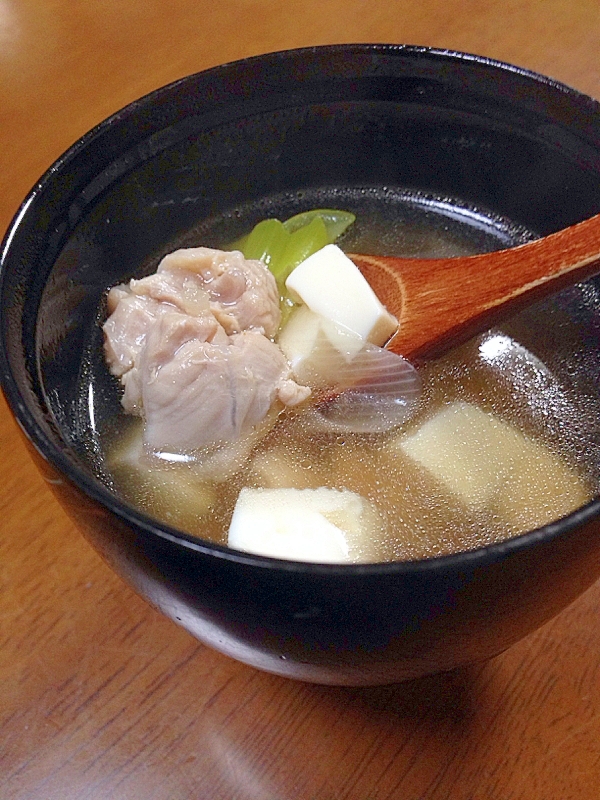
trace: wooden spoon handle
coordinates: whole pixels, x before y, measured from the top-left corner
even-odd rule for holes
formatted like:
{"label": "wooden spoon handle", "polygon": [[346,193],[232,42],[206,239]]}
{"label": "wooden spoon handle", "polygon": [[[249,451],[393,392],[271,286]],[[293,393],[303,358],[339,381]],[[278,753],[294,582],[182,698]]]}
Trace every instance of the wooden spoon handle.
{"label": "wooden spoon handle", "polygon": [[399,320],[399,330],[387,347],[410,359],[436,356],[488,328],[525,305],[600,272],[600,214],[580,223],[538,240],[510,249],[474,256],[445,259],[407,259],[384,256],[350,255],[367,279],[380,299]]}

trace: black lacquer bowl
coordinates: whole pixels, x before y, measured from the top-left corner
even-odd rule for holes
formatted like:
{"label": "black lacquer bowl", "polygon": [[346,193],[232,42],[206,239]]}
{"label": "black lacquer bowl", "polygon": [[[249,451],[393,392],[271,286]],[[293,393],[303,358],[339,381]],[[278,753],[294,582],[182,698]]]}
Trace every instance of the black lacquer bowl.
{"label": "black lacquer bowl", "polygon": [[[122,501],[104,484],[98,458],[97,431],[119,405],[101,359],[100,311],[105,288],[149,267],[192,229],[203,230],[209,245],[216,229],[232,236],[271,211],[292,212],[311,205],[379,204],[406,214],[426,212],[434,222],[461,219],[495,248],[554,231],[600,211],[600,106],[593,100],[541,76],[479,57],[418,47],[344,45],[277,53],[230,64],[182,79],[128,106],[87,134],[53,165],[25,199],[4,240],[1,269],[2,388],[40,467],[58,497],[100,553],[140,594],[207,644],[246,663],[285,676],[331,684],[375,684],[405,679],[494,656],[559,612],[600,576],[600,503],[596,500],[562,520],[507,542],[460,555],[417,562],[354,566],[308,565],[246,555],[188,536],[150,519]],[[559,375],[598,408],[585,425],[591,454],[599,444],[600,302],[593,280],[527,313],[534,324],[531,345],[540,347]],[[528,331],[527,315],[515,324]]]}

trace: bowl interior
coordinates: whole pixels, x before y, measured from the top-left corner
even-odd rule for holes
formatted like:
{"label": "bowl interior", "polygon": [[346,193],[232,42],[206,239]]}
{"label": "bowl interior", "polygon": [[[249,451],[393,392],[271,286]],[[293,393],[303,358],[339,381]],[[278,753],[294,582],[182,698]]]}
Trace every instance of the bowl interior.
{"label": "bowl interior", "polygon": [[[347,46],[293,52],[252,59],[187,78],[126,108],[75,145],[42,180],[25,203],[5,242],[2,302],[8,395],[39,449],[77,481],[96,482],[99,497],[110,497],[110,477],[104,472],[100,432],[120,409],[117,388],[104,366],[101,347],[104,294],[109,285],[151,272],[161,257],[178,245],[218,245],[235,238],[264,216],[286,216],[314,206],[343,207],[358,212],[357,240],[363,243],[360,220],[401,220],[436,231],[472,251],[498,249],[556,230],[600,211],[600,112],[593,101],[542,78],[481,59],[414,48]],[[580,401],[574,423],[597,480],[599,469],[600,283],[591,280],[515,317],[507,328],[547,364]],[[371,252],[386,252],[385,233],[370,239]],[[427,255],[420,245],[406,242],[407,255]]]}

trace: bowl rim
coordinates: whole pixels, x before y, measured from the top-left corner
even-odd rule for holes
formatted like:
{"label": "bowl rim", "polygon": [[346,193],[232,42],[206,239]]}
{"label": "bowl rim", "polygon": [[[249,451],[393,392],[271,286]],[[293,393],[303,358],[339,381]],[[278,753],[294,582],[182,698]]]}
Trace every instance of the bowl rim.
{"label": "bowl rim", "polygon": [[[389,575],[400,576],[432,571],[469,569],[503,560],[511,555],[552,540],[586,524],[600,515],[600,494],[566,516],[540,527],[505,540],[466,551],[414,560],[352,564],[337,564],[293,561],[236,550],[181,531],[142,512],[122,500],[72,461],[51,441],[30,411],[20,392],[6,353],[7,343],[0,325],[0,385],[8,405],[21,432],[40,457],[63,476],[77,489],[136,531],[166,540],[182,548],[251,567],[328,576],[368,576]],[[132,101],[99,122],[70,145],[47,169],[35,183],[18,207],[5,233],[0,246],[0,295],[3,288],[12,243],[32,203],[63,168],[107,130],[175,89],[202,77],[206,79],[225,74],[232,69],[251,68],[253,64],[336,53],[405,55],[409,57],[427,56],[459,64],[472,63],[505,73],[511,73],[565,94],[600,113],[600,102],[580,91],[546,75],[500,60],[457,50],[406,44],[360,43],[318,45],[274,51],[226,62],[179,78],[155,89]]]}

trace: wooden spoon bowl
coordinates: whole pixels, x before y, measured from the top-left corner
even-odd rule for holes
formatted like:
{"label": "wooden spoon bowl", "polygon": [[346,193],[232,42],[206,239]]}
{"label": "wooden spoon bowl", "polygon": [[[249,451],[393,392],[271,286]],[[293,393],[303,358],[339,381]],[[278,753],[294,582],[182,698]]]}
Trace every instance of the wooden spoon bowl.
{"label": "wooden spoon bowl", "polygon": [[600,272],[600,214],[543,238],[517,247],[474,256],[437,259],[419,259],[349,254],[383,303],[399,319],[399,329],[386,347],[412,360],[439,356],[450,348],[487,329],[526,305]]}

